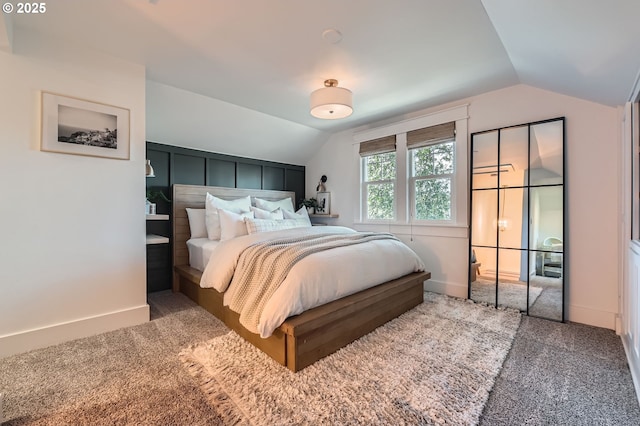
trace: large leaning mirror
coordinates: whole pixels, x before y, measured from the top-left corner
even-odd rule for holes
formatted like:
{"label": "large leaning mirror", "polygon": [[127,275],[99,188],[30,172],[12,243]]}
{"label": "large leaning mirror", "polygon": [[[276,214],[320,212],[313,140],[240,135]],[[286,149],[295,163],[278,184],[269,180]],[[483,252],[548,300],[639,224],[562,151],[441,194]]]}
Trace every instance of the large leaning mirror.
{"label": "large leaning mirror", "polygon": [[565,208],[564,159],[564,117],[475,133],[471,134],[471,182],[470,201],[471,211],[469,264],[469,298],[496,306],[517,309],[528,315],[560,321],[564,321]]}

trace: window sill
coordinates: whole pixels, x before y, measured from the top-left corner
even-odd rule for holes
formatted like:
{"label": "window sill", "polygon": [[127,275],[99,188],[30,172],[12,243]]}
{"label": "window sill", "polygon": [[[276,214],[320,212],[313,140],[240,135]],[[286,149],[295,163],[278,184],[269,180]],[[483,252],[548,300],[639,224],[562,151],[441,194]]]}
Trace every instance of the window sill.
{"label": "window sill", "polygon": [[464,224],[446,223],[445,222],[439,223],[416,222],[412,223],[408,222],[392,221],[385,221],[381,220],[379,221],[355,221],[351,224],[356,225],[363,225],[386,226],[406,226],[421,227],[423,228],[428,227],[441,228],[439,227],[454,228],[462,228],[467,230],[468,226]]}
{"label": "window sill", "polygon": [[448,224],[416,224],[393,222],[353,222],[352,226],[357,230],[365,230],[383,232],[390,232],[397,235],[411,235],[453,238],[468,238],[468,228],[466,225]]}

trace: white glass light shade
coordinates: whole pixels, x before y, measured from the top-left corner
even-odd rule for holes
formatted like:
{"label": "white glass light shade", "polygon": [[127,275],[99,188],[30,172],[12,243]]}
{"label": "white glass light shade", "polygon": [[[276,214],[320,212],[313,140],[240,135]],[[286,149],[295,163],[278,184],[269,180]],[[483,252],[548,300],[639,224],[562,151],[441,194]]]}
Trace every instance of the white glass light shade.
{"label": "white glass light shade", "polygon": [[311,100],[310,104],[311,108],[310,113],[315,117],[323,119],[338,119],[347,117],[351,115],[353,111],[352,104],[352,92],[347,89],[339,87],[324,87],[311,93]]}
{"label": "white glass light shade", "polygon": [[507,218],[501,217],[501,218],[497,220],[497,225],[498,229],[502,232],[506,231],[509,227],[509,221]]}
{"label": "white glass light shade", "polygon": [[150,160],[146,160],[146,166],[145,164],[146,173],[146,177],[155,177],[154,171],[153,168],[150,163]]}

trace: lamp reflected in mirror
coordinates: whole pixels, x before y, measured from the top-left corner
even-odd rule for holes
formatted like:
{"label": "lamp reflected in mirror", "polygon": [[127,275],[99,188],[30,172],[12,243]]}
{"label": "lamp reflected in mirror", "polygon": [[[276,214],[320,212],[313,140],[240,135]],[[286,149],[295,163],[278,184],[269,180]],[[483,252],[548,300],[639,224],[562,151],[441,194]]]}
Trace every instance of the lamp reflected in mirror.
{"label": "lamp reflected in mirror", "polygon": [[496,222],[496,226],[499,230],[499,231],[503,232],[507,230],[509,226],[509,222],[508,218],[506,218],[504,213],[506,201],[506,189],[507,185],[502,185],[502,195],[501,212],[500,216],[497,220]]}
{"label": "lamp reflected in mirror", "polygon": [[508,219],[504,218],[502,218],[497,221],[497,226],[499,230],[499,231],[503,232],[507,230],[508,228]]}

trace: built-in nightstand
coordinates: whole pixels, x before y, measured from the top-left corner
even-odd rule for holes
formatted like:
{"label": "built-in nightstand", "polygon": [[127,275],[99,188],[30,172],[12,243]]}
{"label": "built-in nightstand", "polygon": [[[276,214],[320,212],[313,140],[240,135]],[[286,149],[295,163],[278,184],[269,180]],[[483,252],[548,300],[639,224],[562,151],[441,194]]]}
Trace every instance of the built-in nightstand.
{"label": "built-in nightstand", "polygon": [[318,219],[334,219],[339,218],[339,214],[309,214],[309,216],[313,226],[324,226],[329,224],[325,222],[319,222]]}
{"label": "built-in nightstand", "polygon": [[171,288],[171,248],[169,234],[170,236],[170,225],[169,227],[170,216],[166,214],[157,214],[153,215],[146,215],[147,225],[147,233],[146,237],[147,251],[147,293],[164,290]]}
{"label": "built-in nightstand", "polygon": [[[168,237],[148,232],[146,236],[146,245],[159,244],[163,244],[171,242]],[[169,215],[161,214],[148,215],[145,216],[147,221],[169,221]],[[147,228],[149,232],[149,225]]]}

